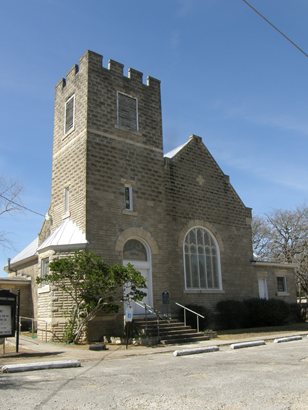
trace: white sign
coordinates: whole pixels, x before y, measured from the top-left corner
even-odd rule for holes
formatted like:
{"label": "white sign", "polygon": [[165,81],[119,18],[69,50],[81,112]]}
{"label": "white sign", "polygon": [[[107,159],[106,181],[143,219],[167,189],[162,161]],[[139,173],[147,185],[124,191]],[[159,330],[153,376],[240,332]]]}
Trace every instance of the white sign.
{"label": "white sign", "polygon": [[133,308],[129,306],[127,306],[125,312],[125,322],[132,322],[133,318]]}
{"label": "white sign", "polygon": [[11,306],[9,305],[0,305],[0,337],[3,335],[10,335],[12,332],[12,323],[11,310]]}

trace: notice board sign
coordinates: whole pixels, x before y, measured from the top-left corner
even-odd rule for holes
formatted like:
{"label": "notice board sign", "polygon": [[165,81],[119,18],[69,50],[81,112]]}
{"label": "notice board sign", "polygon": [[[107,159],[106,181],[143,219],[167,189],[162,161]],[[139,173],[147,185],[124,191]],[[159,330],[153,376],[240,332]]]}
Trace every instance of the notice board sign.
{"label": "notice board sign", "polygon": [[15,335],[16,325],[16,295],[6,290],[0,290],[0,338],[11,337]]}
{"label": "notice board sign", "polygon": [[132,322],[133,318],[133,308],[131,306],[127,306],[125,310],[125,320],[126,324],[128,322]]}

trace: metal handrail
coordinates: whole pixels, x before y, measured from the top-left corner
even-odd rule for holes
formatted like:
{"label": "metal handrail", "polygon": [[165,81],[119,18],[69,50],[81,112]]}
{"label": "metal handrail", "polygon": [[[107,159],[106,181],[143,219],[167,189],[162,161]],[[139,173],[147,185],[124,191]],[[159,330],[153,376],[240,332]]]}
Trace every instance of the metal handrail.
{"label": "metal handrail", "polygon": [[202,315],[196,312],[177,302],[174,302],[176,305],[184,309],[184,324],[186,327],[186,311],[188,311],[196,315],[197,323],[197,332],[199,332],[199,317],[205,319],[205,316]]}
{"label": "metal handrail", "polygon": [[[34,329],[34,322],[37,322],[37,325],[40,321],[41,322],[45,324],[45,329],[38,329],[38,327],[37,326],[36,330],[40,330],[43,332],[45,332],[45,342],[47,342],[47,335],[48,331],[47,330],[48,322],[42,319],[35,319],[30,317],[20,316],[20,320],[23,319],[30,320],[31,320],[31,327],[32,339],[33,337],[35,332]],[[19,326],[21,327],[21,321],[20,321]]]}
{"label": "metal handrail", "polygon": [[146,326],[146,333],[148,328],[148,322],[147,324],[148,318],[148,311],[155,315],[156,316],[157,324],[157,334],[158,338],[160,337],[160,333],[159,322],[160,317],[159,312],[158,312],[151,306],[143,302],[134,301],[135,305],[136,304],[145,310]]}

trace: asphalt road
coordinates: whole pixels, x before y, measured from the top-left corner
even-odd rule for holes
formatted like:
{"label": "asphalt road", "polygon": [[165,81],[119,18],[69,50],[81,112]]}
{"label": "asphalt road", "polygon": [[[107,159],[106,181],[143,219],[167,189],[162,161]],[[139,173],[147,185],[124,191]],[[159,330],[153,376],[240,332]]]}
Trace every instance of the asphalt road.
{"label": "asphalt road", "polygon": [[0,410],[29,409],[85,410],[92,409],[191,409],[231,410],[246,409],[308,409],[308,337],[303,340],[236,350],[225,348],[219,352],[179,357],[174,357],[171,353],[129,357],[83,362],[82,368],[34,371],[32,372],[0,375]]}

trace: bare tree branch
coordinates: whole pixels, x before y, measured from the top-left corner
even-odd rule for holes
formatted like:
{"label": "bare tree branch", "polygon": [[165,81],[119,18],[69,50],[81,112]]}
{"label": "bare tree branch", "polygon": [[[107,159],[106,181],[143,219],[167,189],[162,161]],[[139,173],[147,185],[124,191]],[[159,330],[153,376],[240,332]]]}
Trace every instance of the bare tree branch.
{"label": "bare tree branch", "polygon": [[254,251],[259,258],[268,259],[281,262],[295,263],[297,267],[296,271],[299,288],[306,294],[308,294],[308,209],[305,205],[293,211],[287,210],[277,210],[263,218],[261,217],[255,217],[252,226]]}
{"label": "bare tree branch", "polygon": [[[19,206],[20,200],[19,196],[23,188],[17,183],[13,181],[6,180],[5,178],[0,176],[0,218],[7,214],[22,210],[22,206]],[[10,243],[8,236],[4,231],[0,231],[0,246],[5,247],[9,247]]]}

